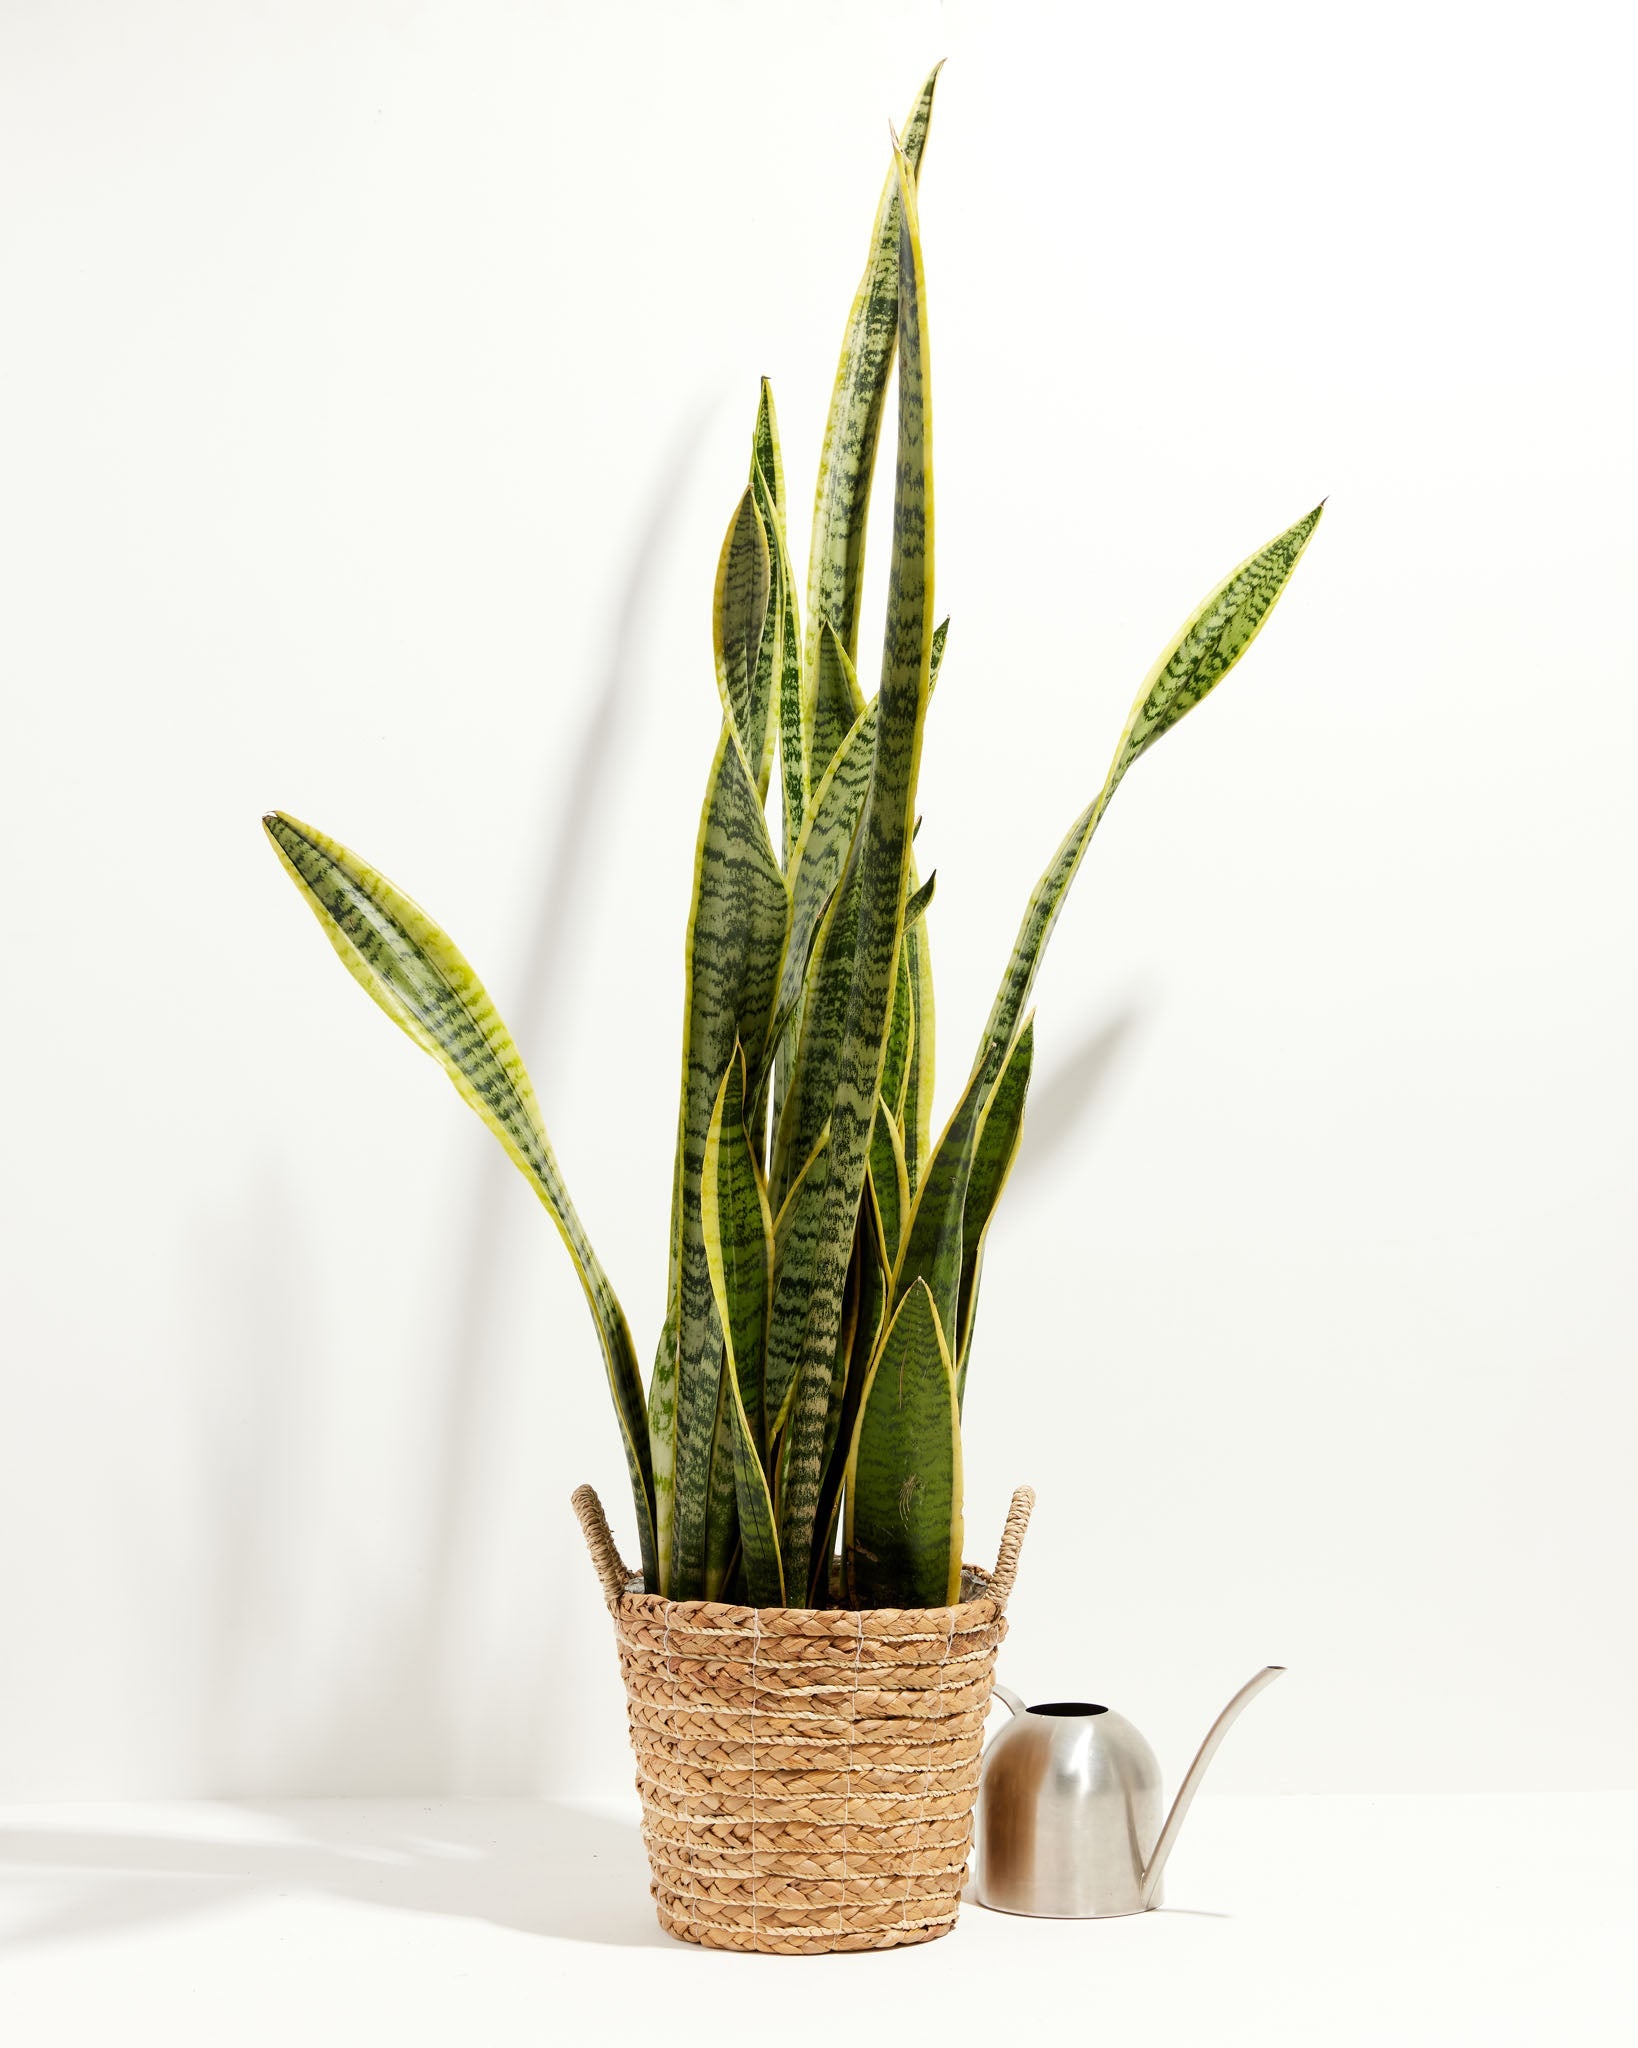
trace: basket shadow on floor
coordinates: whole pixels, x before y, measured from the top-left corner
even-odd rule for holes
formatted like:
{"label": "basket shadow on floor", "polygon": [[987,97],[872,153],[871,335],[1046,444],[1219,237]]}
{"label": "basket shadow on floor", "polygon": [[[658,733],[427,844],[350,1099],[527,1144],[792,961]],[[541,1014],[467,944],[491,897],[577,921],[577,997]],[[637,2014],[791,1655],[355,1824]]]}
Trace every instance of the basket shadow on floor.
{"label": "basket shadow on floor", "polygon": [[145,1825],[141,1808],[126,1808],[104,1826],[42,1825],[0,1827],[0,1900],[9,1893],[0,1948],[13,1949],[82,1938],[223,1910],[253,1899],[307,1894],[399,1911],[480,1921],[528,1935],[622,1947],[682,1948],[659,1929],[649,1894],[649,1873],[637,1825],[613,1814],[552,1802],[357,1799],[224,1805],[222,1832],[199,1830],[204,1808],[173,1808],[175,1831]]}

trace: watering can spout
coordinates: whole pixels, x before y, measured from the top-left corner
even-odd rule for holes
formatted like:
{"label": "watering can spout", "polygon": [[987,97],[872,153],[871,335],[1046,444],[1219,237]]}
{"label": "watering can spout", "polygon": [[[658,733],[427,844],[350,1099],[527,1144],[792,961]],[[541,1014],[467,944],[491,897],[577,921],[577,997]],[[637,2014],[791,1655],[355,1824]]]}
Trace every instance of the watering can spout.
{"label": "watering can spout", "polygon": [[1141,1880],[1141,1902],[1146,1911],[1154,1901],[1165,1866],[1199,1784],[1227,1732],[1247,1704],[1282,1673],[1285,1667],[1268,1665],[1234,1695],[1212,1725],[1179,1788]]}

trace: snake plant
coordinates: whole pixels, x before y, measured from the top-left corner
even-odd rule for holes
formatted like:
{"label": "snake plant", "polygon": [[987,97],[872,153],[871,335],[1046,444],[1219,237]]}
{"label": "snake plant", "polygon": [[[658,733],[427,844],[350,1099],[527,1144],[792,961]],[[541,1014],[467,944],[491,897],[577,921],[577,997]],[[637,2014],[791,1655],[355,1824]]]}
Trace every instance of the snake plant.
{"label": "snake plant", "polygon": [[[932,455],[927,319],[916,200],[937,72],[921,89],[894,153],[847,325],[820,459],[805,600],[799,605],[774,400],[762,383],[745,488],[730,517],[713,592],[715,665],[723,718],[702,804],[686,940],[681,1069],[665,1320],[646,1394],[626,1318],[568,1194],[521,1057],[482,983],[447,934],[382,875],[334,840],[281,812],[264,819],[275,849],[350,972],[416,1044],[435,1057],[532,1184],[570,1249],[598,1334],[632,1485],[645,1587],[677,1599],[734,1597],[759,1605],[941,1605],[958,1597],[962,1531],[961,1416],[988,1228],[1017,1151],[1035,1049],[1029,999],[1047,942],[1092,835],[1129,767],[1217,685],[1260,630],[1316,527],[1317,507],[1239,565],[1198,607],[1144,680],[1100,788],[1071,826],[1035,888],[955,1109],[934,1138],[935,1012],[925,914],[935,887],[915,866],[919,755],[946,638],[934,615]],[[856,677],[867,511],[891,366],[897,357],[897,450],[889,586],[879,688],[867,700]]]}

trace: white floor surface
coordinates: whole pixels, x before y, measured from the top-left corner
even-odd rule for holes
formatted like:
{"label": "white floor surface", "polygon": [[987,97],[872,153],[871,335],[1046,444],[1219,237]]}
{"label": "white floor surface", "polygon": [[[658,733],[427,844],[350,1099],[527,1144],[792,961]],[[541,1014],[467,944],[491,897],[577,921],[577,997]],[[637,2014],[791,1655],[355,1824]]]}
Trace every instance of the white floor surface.
{"label": "white floor surface", "polygon": [[878,2042],[1099,2043],[1111,2048],[1229,2048],[1247,2042],[1318,2047],[1638,2043],[1638,1792],[1592,1797],[1201,1797],[1178,1844],[1163,1911],[1105,1924],[1022,1921],[967,1905],[954,1935],[924,1947],[875,1956],[790,1959],[720,1955],[674,1943],[656,1929],[634,1813],[512,1801],[344,1800],[248,1805],[23,1806],[0,1809],[0,2040],[9,2048],[285,2048],[655,2042],[875,2048]]}

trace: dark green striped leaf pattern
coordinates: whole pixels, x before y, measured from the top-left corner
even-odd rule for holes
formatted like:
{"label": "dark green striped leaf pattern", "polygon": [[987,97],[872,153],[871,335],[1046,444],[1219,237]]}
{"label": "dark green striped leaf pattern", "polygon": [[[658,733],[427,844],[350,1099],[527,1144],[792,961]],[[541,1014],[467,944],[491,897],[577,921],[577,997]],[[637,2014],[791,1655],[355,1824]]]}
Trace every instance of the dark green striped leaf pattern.
{"label": "dark green striped leaf pattern", "polygon": [[841,1057],[858,942],[862,881],[861,865],[853,860],[844,871],[818,932],[811,969],[801,993],[789,1092],[780,1110],[773,1154],[772,1193],[775,1202],[784,1201],[793,1165],[808,1156],[830,1118]]}
{"label": "dark green striped leaf pattern", "polygon": [[851,1599],[859,1606],[944,1606],[959,1600],[963,1513],[960,1433],[950,1356],[928,1288],[919,1281],[898,1306],[864,1390],[847,1475],[846,1548]]}
{"label": "dark green striped leaf pattern", "polygon": [[[750,771],[733,731],[725,723],[708,786],[696,856],[696,884],[686,948],[685,1043],[679,1141],[679,1240],[676,1281],[678,1335],[669,1458],[655,1452],[656,1501],[663,1587],[675,1599],[703,1596],[708,1481],[718,1408],[722,1345],[703,1247],[699,1178],[716,1095],[736,1044],[763,1044],[770,1023],[789,902]],[[657,1403],[651,1403],[651,1434],[661,1421]]]}
{"label": "dark green striped leaf pattern", "polygon": [[914,1196],[931,1155],[932,1139],[931,1120],[935,1076],[936,1018],[929,938],[924,920],[907,931],[905,940],[912,1011],[911,1041],[899,1118],[904,1137],[909,1184]]}
{"label": "dark green striped leaf pattern", "polygon": [[[793,959],[800,959],[807,934],[841,873],[867,798],[874,754],[877,708],[874,700],[860,710],[834,750],[813,793],[812,809],[790,857],[789,874],[792,903],[792,944],[785,964],[781,995],[790,992],[790,971]],[[827,628],[823,643],[840,659],[834,638]]]}
{"label": "dark green striped leaf pattern", "polygon": [[871,1140],[869,1170],[880,1217],[882,1236],[888,1264],[896,1263],[903,1227],[909,1212],[909,1191],[902,1139],[896,1120],[885,1099],[880,1097]]}
{"label": "dark green striped leaf pattern", "polygon": [[906,1084],[913,1052],[914,1014],[912,990],[911,930],[907,927],[895,974],[895,987],[880,1092],[889,1112],[903,1133],[902,1117]]}
{"label": "dark green striped leaf pattern", "polygon": [[980,1074],[973,1074],[936,1147],[914,1194],[903,1252],[895,1267],[895,1304],[916,1284],[928,1286],[942,1326],[955,1330],[962,1263],[963,1223],[976,1139],[990,1091]]}
{"label": "dark green striped leaf pattern", "polygon": [[[776,1072],[772,1099],[775,1136],[771,1185],[779,1191],[804,1154],[797,1148],[799,1128],[810,1132],[825,1116],[805,1123],[799,1111],[787,1127],[784,1114],[800,1059],[807,984],[837,973],[835,966],[815,972],[813,958],[822,918],[832,906],[864,806],[874,749],[875,705],[861,711],[836,750],[811,798],[811,805],[787,865],[792,908],[786,950],[782,961],[777,1016],[790,1029]],[[822,1077],[807,1084],[805,1096],[824,1085]],[[834,653],[834,636],[827,633],[824,640]]]}
{"label": "dark green striped leaf pattern", "polygon": [[828,1129],[803,1167],[776,1216],[773,1293],[769,1313],[764,1388],[766,1433],[769,1443],[784,1425],[802,1351],[807,1307],[824,1219],[829,1136]]}
{"label": "dark green striped leaf pattern", "polygon": [[769,492],[773,515],[772,537],[782,549],[786,543],[786,494],[784,470],[771,384],[765,376],[760,383],[758,411],[753,437],[752,472],[760,471]]}
{"label": "dark green striped leaf pattern", "polygon": [[717,1097],[708,1134],[701,1183],[702,1232],[714,1301],[724,1337],[723,1410],[727,1418],[746,1584],[753,1605],[783,1605],[785,1594],[771,1499],[763,1465],[762,1376],[773,1253],[773,1222],[745,1121],[746,1079],[743,1053],[737,1047]]}
{"label": "dark green striped leaf pattern", "polygon": [[767,750],[772,737],[769,727],[769,673],[761,658],[770,594],[770,555],[753,484],[747,486],[731,521],[719,556],[714,603],[714,637],[719,696],[757,782],[759,797],[767,793]]}
{"label": "dark green striped leaf pattern", "polygon": [[532,1084],[510,1034],[479,978],[451,939],[419,906],[343,845],[284,813],[271,813],[262,821],[274,848],[348,970],[378,1005],[419,1047],[439,1062],[464,1100],[478,1113],[534,1188],[568,1247],[597,1328],[630,1472],[646,1579],[657,1567],[648,1440],[641,1380],[625,1316],[575,1210],[546,1134]]}
{"label": "dark green striped leaf pattern", "polygon": [[752,700],[761,716],[764,752],[759,763],[759,791],[765,795],[782,718],[783,677],[782,662],[788,594],[787,565],[777,535],[777,516],[770,491],[759,465],[753,468],[751,489],[769,558],[769,588],[756,656]]}
{"label": "dark green striped leaf pattern", "polygon": [[936,872],[928,877],[926,883],[914,889],[907,901],[904,916],[904,922],[907,930],[920,919],[933,900],[936,886]]}
{"label": "dark green striped leaf pattern", "polygon": [[[912,860],[901,963],[903,991],[910,1010],[909,1029],[903,1040],[904,1069],[901,1076],[891,1062],[900,1040],[896,1011],[884,1092],[894,1104],[903,1139],[909,1189],[913,1196],[930,1154],[934,1051],[934,1006],[928,937],[921,917],[932,901],[934,876],[922,887]],[[929,700],[937,686],[950,627],[948,617],[935,628],[929,652]]]}
{"label": "dark green striped leaf pattern", "polygon": [[805,820],[811,787],[810,769],[812,708],[804,682],[797,587],[788,552],[785,479],[771,384],[765,377],[761,383],[751,467],[752,484],[770,550],[771,593],[764,633],[772,670],[766,686],[773,700],[781,768],[781,853],[788,869],[791,850]]}
{"label": "dark green striped leaf pattern", "polygon": [[840,1400],[827,1420],[825,1466],[816,1515],[816,1539],[810,1579],[810,1597],[815,1605],[832,1604],[831,1571],[838,1515],[861,1394],[887,1318],[889,1271],[873,1189],[867,1181],[849,1283],[850,1309],[843,1322],[851,1322],[848,1362]]}
{"label": "dark green striped leaf pattern", "polygon": [[711,1601],[725,1598],[738,1553],[739,1530],[735,1468],[735,1416],[728,1386],[724,1338],[718,1322],[716,1354],[716,1404],[706,1491],[706,1512],[702,1596]]}
{"label": "dark green striped leaf pattern", "polygon": [[[827,620],[818,630],[811,743],[810,773],[816,782],[824,775],[865,710],[865,702],[852,662]],[[873,726],[869,744],[873,745]]]}
{"label": "dark green striped leaf pattern", "polygon": [[778,560],[782,594],[779,693],[782,811],[782,853],[788,865],[791,850],[804,824],[812,787],[812,706],[803,671],[801,631],[796,586],[788,554],[782,541]]}
{"label": "dark green striped leaf pattern", "polygon": [[[782,980],[776,1010],[770,1025],[761,1063],[753,1079],[753,1099],[752,1128],[760,1134],[762,1127],[761,1107],[766,1089],[776,1061],[785,1061],[791,1033],[799,1021],[802,990],[800,984],[789,997],[784,994]],[[806,951],[807,964],[811,967],[812,956],[823,928],[822,917],[809,936]]]}
{"label": "dark green striped leaf pattern", "polygon": [[1322,516],[1323,502],[1238,567],[1206,598],[1150,673],[1131,711],[1103,788],[1072,825],[1034,891],[988,1021],[975,1066],[991,1079],[999,1071],[1030,995],[1041,957],[1083,856],[1116,788],[1132,763],[1218,684],[1260,631]]}
{"label": "dark green striped leaf pattern", "polygon": [[[899,313],[901,223],[897,159],[882,192],[864,274],[849,314],[822,448],[809,565],[806,660],[817,665],[819,631],[828,621],[850,659],[855,655],[869,501],[887,379],[901,332]],[[902,148],[896,154],[908,167],[912,186],[924,151],[938,71],[936,66],[925,82],[902,130]]]}
{"label": "dark green striped leaf pattern", "polygon": [[1263,627],[1318,524],[1323,512],[1323,502],[1238,566],[1202,603],[1171,647],[1156,664],[1139,693],[1127,722],[1117,760],[1121,772],[1208,695],[1241,657]]}
{"label": "dark green striped leaf pattern", "polygon": [[779,1502],[781,1549],[790,1582],[806,1583],[811,1573],[830,1384],[841,1320],[848,1259],[865,1181],[902,934],[932,635],[932,449],[924,286],[912,167],[902,150],[895,153],[899,188],[899,416],[893,540],[876,739],[870,788],[855,844],[859,881],[858,935],[832,1108],[825,1214],[790,1418],[783,1490]]}
{"label": "dark green striped leaf pattern", "polygon": [[997,1205],[1017,1154],[1034,1055],[1034,1015],[1025,1024],[987,1105],[977,1135],[963,1213],[956,1367],[958,1407],[963,1399],[985,1240]]}
{"label": "dark green striped leaf pattern", "polygon": [[[846,1397],[847,1381],[857,1342],[862,1302],[857,1281],[862,1233],[855,1241],[848,1285],[844,1292],[842,1313],[832,1357],[821,1459],[822,1468],[828,1470]],[[789,1481],[791,1456],[795,1440],[788,1430],[779,1447],[777,1501],[783,1499]],[[823,1545],[815,1535],[806,1584],[821,1585],[828,1579],[828,1558],[822,1554]],[[815,1508],[815,1531],[823,1529],[823,1518]],[[870,1200],[867,1182],[865,1202]]]}
{"label": "dark green striped leaf pattern", "polygon": [[768,1305],[772,1287],[773,1221],[746,1125],[746,1075],[742,1050],[737,1048],[722,1080],[708,1133],[701,1182],[702,1233],[713,1295],[753,1444],[760,1459],[765,1445],[762,1388]]}

